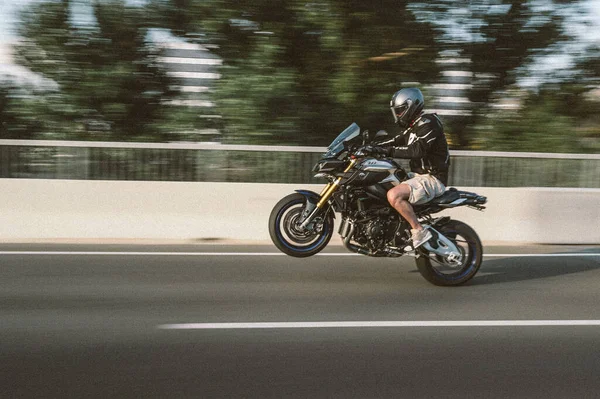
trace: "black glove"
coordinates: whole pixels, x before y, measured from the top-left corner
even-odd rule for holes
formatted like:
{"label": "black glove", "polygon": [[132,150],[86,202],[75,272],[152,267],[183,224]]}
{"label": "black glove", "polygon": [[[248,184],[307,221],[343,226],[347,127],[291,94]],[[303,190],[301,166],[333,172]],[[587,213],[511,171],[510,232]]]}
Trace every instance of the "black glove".
{"label": "black glove", "polygon": [[388,156],[389,154],[389,149],[387,148],[376,146],[367,146],[362,149],[362,152],[366,155],[381,155]]}

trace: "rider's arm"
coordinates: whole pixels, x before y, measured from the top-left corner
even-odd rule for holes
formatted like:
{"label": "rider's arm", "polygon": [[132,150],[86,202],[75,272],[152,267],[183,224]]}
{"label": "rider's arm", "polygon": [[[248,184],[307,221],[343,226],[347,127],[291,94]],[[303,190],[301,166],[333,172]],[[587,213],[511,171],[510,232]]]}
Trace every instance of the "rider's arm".
{"label": "rider's arm", "polygon": [[433,130],[431,130],[422,136],[417,136],[408,146],[393,146],[388,149],[388,153],[392,158],[416,159],[423,158],[431,149],[435,142],[439,138],[439,134]]}
{"label": "rider's arm", "polygon": [[388,149],[394,146],[400,146],[405,145],[405,140],[404,136],[400,135],[398,135],[392,138],[381,142],[377,144],[377,145]]}

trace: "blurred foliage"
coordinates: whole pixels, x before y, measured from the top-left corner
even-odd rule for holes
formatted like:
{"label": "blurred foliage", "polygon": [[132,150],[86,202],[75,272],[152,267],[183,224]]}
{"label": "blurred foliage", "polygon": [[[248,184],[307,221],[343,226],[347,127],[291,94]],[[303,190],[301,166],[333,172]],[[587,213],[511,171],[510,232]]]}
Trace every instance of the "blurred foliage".
{"label": "blurred foliage", "polygon": [[590,99],[585,96],[586,88],[573,83],[567,83],[560,85],[549,84],[542,87],[536,92],[522,92],[521,107],[515,110],[497,111],[486,116],[477,128],[476,143],[475,148],[498,151],[562,152],[574,153],[600,152],[600,116],[597,111],[600,106],[598,99]]}
{"label": "blurred foliage", "polygon": [[480,127],[481,133],[480,140],[484,149],[492,149],[496,151],[511,151],[516,150],[534,152],[580,152],[582,148],[578,141],[574,131],[573,118],[558,112],[563,105],[561,97],[556,95],[556,90],[543,90],[538,93],[532,93],[524,99],[523,106],[517,110],[508,110],[496,113],[491,117],[486,118],[489,124]]}
{"label": "blurred foliage", "polygon": [[[121,0],[99,1],[94,3],[93,10],[96,24],[89,26],[76,26],[70,18],[70,0],[35,3],[22,14],[22,22],[19,33],[23,39],[16,48],[17,61],[31,70],[55,81],[60,87],[60,93],[26,96],[25,105],[35,105],[39,101],[51,103],[56,106],[35,108],[39,126],[35,132],[38,137],[53,136],[51,138],[121,140],[159,140],[165,138],[159,127],[166,111],[161,102],[170,96],[169,81],[164,73],[155,66],[153,59],[157,55],[144,42],[146,30],[145,12],[138,7],[129,7]],[[50,121],[58,116],[62,122],[55,124]]]}
{"label": "blurred foliage", "polygon": [[[527,0],[473,0],[456,2],[444,1],[417,3],[413,6],[417,14],[426,19],[438,20],[445,29],[440,29],[439,34],[442,50],[450,51],[458,57],[470,59],[469,70],[473,75],[468,83],[473,86],[464,93],[472,101],[472,115],[449,118],[446,129],[451,133],[454,148],[470,148],[483,119],[490,112],[489,105],[495,95],[509,88],[528,72],[524,68],[538,56],[549,53],[555,44],[569,40],[565,32],[563,10],[552,0],[539,1]],[[540,3],[544,3],[548,7],[540,7]]]}
{"label": "blurred foliage", "polygon": [[[474,80],[474,87],[469,96],[470,100],[474,103],[477,109],[485,109],[493,94],[506,89],[517,82],[518,68],[522,66],[534,56],[544,52],[551,45],[566,38],[562,33],[562,19],[558,8],[541,13],[534,12],[530,7],[531,2],[523,0],[503,0],[502,4],[509,6],[507,13],[492,14],[484,16],[484,24],[481,29],[484,38],[482,42],[474,43],[466,49],[472,60],[472,72],[481,78]],[[477,125],[477,119],[481,117],[481,113],[474,112],[473,117],[466,120],[462,131],[466,133],[460,137],[460,146],[466,146],[470,145],[471,126]],[[536,136],[537,123],[533,123],[531,135]],[[525,110],[526,113],[538,113],[535,108],[530,110]],[[538,107],[534,100],[532,104]],[[519,145],[512,148],[521,148]]]}
{"label": "blurred foliage", "polygon": [[73,118],[74,111],[70,105],[63,102],[62,96],[55,94],[43,94],[39,93],[34,95],[24,94],[19,90],[11,87],[2,87],[0,91],[0,113],[2,120],[0,127],[0,138],[7,139],[62,139],[66,137],[60,133],[71,128],[77,128],[70,122]]}
{"label": "blurred foliage", "polygon": [[556,82],[543,84],[535,90],[528,91],[515,89],[504,93],[519,103],[518,109],[505,111],[487,109],[487,114],[481,118],[475,132],[476,148],[493,150],[551,152],[592,153],[600,152],[600,89],[600,47],[584,48],[581,54],[575,55],[574,73],[566,79]]}
{"label": "blurred foliage", "polygon": [[[577,12],[577,3],[554,0],[488,0],[456,1],[356,0],[149,0],[131,5],[125,0],[92,0],[92,21],[75,23],[72,13],[73,4],[91,4],[83,0],[51,0],[35,3],[23,11],[19,33],[22,39],[16,49],[16,62],[57,83],[58,89],[43,92],[0,84],[0,138],[44,138],[159,141],[198,140],[191,132],[201,129],[219,129],[223,142],[326,145],[337,132],[356,120],[362,128],[394,130],[388,106],[392,93],[405,86],[418,85],[431,102],[428,85],[440,81],[439,55],[447,51],[470,60],[471,88],[466,94],[473,103],[472,116],[444,118],[454,148],[467,149],[597,152],[600,121],[597,113],[600,81],[600,47],[589,47],[576,54],[572,74],[564,74],[560,79],[524,90],[518,82],[535,72],[527,67],[543,55],[557,52],[573,39],[567,32],[565,6]],[[156,65],[157,50],[148,41],[148,31],[153,28],[165,29],[189,42],[208,45],[222,60],[221,77],[211,92],[214,110],[165,104],[178,95],[170,89],[176,83]],[[502,108],[507,103],[517,107]]]}
{"label": "blurred foliage", "polygon": [[216,51],[223,59],[222,77],[215,93],[218,111],[224,117],[226,141],[238,141],[328,144],[333,132],[338,132],[355,120],[363,127],[379,128],[390,122],[388,103],[392,93],[402,87],[402,83],[412,81],[429,82],[437,76],[435,60],[437,53],[434,32],[430,24],[418,22],[408,9],[406,1],[388,0],[373,2],[337,0],[313,1],[285,0],[274,2],[267,0],[240,1],[216,0],[205,2],[178,0],[156,0],[151,5],[160,11],[155,15],[165,15],[171,30],[183,35],[201,31],[205,32],[204,40],[219,46]]}

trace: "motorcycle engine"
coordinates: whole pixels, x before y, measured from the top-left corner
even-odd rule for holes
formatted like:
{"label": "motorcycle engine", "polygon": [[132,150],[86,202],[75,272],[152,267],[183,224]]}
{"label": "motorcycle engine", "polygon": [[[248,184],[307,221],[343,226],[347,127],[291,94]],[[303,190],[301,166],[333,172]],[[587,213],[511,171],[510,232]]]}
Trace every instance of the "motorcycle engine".
{"label": "motorcycle engine", "polygon": [[357,223],[357,229],[354,235],[354,240],[358,243],[368,248],[373,251],[382,250],[384,249],[387,243],[394,239],[394,235],[398,226],[399,221],[397,216],[392,216],[388,209],[386,209],[374,218],[370,218],[362,223]]}

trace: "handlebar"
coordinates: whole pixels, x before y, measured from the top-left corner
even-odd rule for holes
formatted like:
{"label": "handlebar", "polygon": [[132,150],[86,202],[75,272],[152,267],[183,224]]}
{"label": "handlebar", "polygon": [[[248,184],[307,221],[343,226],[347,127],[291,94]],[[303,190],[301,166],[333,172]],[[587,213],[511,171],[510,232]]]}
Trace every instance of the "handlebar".
{"label": "handlebar", "polygon": [[384,158],[389,158],[385,154],[375,153],[368,150],[369,147],[374,147],[371,145],[365,145],[357,147],[355,151],[351,151],[355,156],[372,157],[379,159]]}

